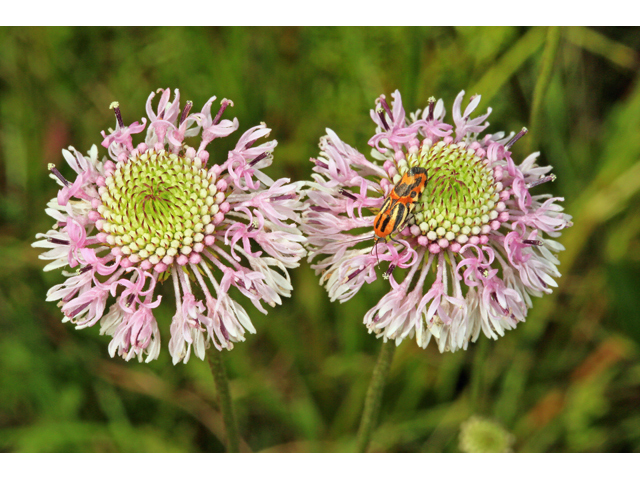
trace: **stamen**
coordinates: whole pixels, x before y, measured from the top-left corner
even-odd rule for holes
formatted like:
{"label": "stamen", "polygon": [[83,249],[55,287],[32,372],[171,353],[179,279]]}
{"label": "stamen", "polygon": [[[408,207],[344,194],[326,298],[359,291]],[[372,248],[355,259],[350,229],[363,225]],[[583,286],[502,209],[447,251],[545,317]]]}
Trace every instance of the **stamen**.
{"label": "stamen", "polygon": [[52,243],[60,245],[69,245],[70,243],[69,241],[55,238],[53,237],[47,237],[48,241],[49,241]]}
{"label": "stamen", "polygon": [[556,176],[555,174],[551,174],[546,176],[541,176],[539,179],[525,185],[527,189],[529,189],[548,182],[551,181],[551,182],[555,181],[557,177]]}
{"label": "stamen", "polygon": [[259,155],[253,160],[248,164],[251,166],[253,166],[268,156],[269,154],[268,152],[264,152]]}
{"label": "stamen", "polygon": [[343,189],[339,189],[339,193],[344,196],[352,200],[357,200],[357,197],[352,194],[352,193],[348,191]]}
{"label": "stamen", "polygon": [[315,159],[311,159],[316,165],[317,166],[321,168],[328,169],[328,164],[325,163],[319,160]]}
{"label": "stamen", "polygon": [[276,196],[271,198],[271,201],[277,201],[295,199],[297,196],[294,194],[286,194],[288,195],[284,195]]}
{"label": "stamen", "polygon": [[433,96],[428,99],[429,104],[428,107],[428,111],[426,119],[426,121],[432,121],[434,118],[435,101],[437,100]]}
{"label": "stamen", "polygon": [[494,291],[490,296],[498,307],[499,307],[503,314],[503,315],[508,316],[510,313],[510,311],[502,306],[498,301],[497,295]]}
{"label": "stamen", "polygon": [[67,180],[62,176],[62,175],[57,169],[53,163],[49,163],[48,166],[49,170],[63,183],[65,187],[68,187],[72,184]]}
{"label": "stamen", "polygon": [[542,241],[538,240],[532,240],[524,239],[526,240],[522,240],[522,243],[527,245],[538,246],[542,245],[543,243]]}
{"label": "stamen", "polygon": [[364,268],[356,270],[355,271],[351,273],[343,283],[348,283],[361,273],[363,269]]}
{"label": "stamen", "polygon": [[394,119],[392,111],[388,105],[384,96],[382,96],[380,100],[380,102],[392,122],[394,121]]}
{"label": "stamen", "polygon": [[528,129],[524,127],[523,127],[521,131],[505,144],[505,149],[508,149],[514,144],[521,138],[528,133]]}
{"label": "stamen", "polygon": [[391,264],[387,270],[387,271],[383,273],[383,278],[387,281],[396,267],[396,265],[395,264]]}
{"label": "stamen", "polygon": [[92,265],[88,265],[84,267],[80,269],[79,268],[79,273],[81,274],[85,273],[94,268]]}
{"label": "stamen", "polygon": [[121,129],[125,127],[125,125],[122,118],[121,113],[119,106],[119,102],[115,101],[116,102],[112,102],[109,108],[114,110],[115,115],[119,126]]}
{"label": "stamen", "polygon": [[227,330],[222,321],[220,323],[220,329],[223,336],[228,343],[229,340],[229,335]]}
{"label": "stamen", "polygon": [[315,205],[310,206],[310,208],[312,211],[319,212],[328,212],[332,211],[330,208],[317,206]]}
{"label": "stamen", "polygon": [[[258,139],[259,138],[256,138],[246,143],[245,148],[245,149],[249,149]],[[264,123],[262,121],[260,125],[265,128],[266,124]],[[267,138],[269,136],[268,132],[264,137],[265,138]],[[230,104],[233,106],[233,103]]]}
{"label": "stamen", "polygon": [[223,99],[221,103],[221,106],[215,118],[214,119],[212,124],[215,125],[218,123],[222,115],[226,109],[229,105],[233,106],[233,102],[231,100]]}
{"label": "stamen", "polygon": [[68,315],[71,319],[72,318],[79,314],[81,312],[91,304],[91,302],[87,302],[87,303],[79,307],[73,311]]}
{"label": "stamen", "polygon": [[387,122],[384,114],[384,110],[382,108],[378,107],[377,112],[380,119],[382,123],[385,130],[389,130],[389,126]]}
{"label": "stamen", "polygon": [[187,101],[184,109],[182,113],[181,118],[179,124],[181,125],[186,119],[193,105],[193,102],[191,101]]}
{"label": "stamen", "polygon": [[135,294],[132,293],[127,297],[126,304],[127,307],[131,306],[135,298]]}

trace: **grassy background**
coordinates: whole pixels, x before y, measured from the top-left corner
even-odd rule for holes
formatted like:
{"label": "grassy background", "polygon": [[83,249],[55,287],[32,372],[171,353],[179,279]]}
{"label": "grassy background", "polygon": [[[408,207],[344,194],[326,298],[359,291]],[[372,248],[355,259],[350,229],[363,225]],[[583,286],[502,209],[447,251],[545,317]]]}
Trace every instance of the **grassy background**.
{"label": "grassy background", "polygon": [[[109,103],[119,100],[126,122],[141,119],[147,94],[158,87],[176,88],[199,109],[211,94],[233,99],[241,130],[265,120],[280,143],[270,175],[308,179],[319,138],[327,126],[367,155],[373,125],[368,116],[376,96],[400,88],[408,111],[424,107],[431,94],[444,99],[448,111],[458,90],[484,95],[479,109],[493,108],[490,130],[518,130],[531,122],[548,32],[543,28],[321,28],[128,29],[1,28],[0,37],[0,450],[26,452],[95,451],[223,451],[221,422],[208,365],[194,358],[186,365],[171,366],[167,346],[171,310],[165,305],[157,315],[164,339],[160,359],[148,365],[108,358],[108,338],[98,336],[98,327],[80,331],[60,322],[61,312],[44,300],[47,289],[61,281],[59,271],[44,273],[31,242],[53,222],[44,213],[45,202],[56,194],[56,184],[47,177],[46,163],[64,164],[59,150],[71,144],[83,151],[102,140],[99,131],[114,125]],[[424,351],[408,340],[398,348],[383,401],[381,425],[372,438],[374,451],[458,451],[459,425],[474,414],[494,419],[516,436],[515,451],[640,451],[640,247],[640,92],[639,73],[640,29],[561,29],[559,46],[533,132],[513,148],[519,161],[531,150],[542,150],[541,162],[554,165],[558,180],[547,188],[565,199],[566,211],[574,216],[574,227],[564,233],[560,286],[552,295],[536,300],[526,323],[496,342],[482,339],[465,351],[440,355],[433,344]],[[331,304],[306,262],[293,273],[294,297],[266,316],[249,309],[258,332],[226,356],[241,433],[253,451],[344,451],[353,447],[365,392],[380,344],[362,326],[363,315],[388,288],[381,279],[346,304]],[[240,133],[213,143],[213,158],[223,158]]]}

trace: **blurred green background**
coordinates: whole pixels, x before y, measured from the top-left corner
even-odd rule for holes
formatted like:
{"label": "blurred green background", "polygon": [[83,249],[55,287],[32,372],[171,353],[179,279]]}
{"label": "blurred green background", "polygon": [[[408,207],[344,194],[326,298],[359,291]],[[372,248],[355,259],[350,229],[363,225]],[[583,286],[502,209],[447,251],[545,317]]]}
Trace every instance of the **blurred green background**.
{"label": "blurred green background", "polygon": [[[223,451],[223,429],[208,364],[193,357],[187,365],[172,366],[167,349],[172,312],[168,301],[157,313],[164,344],[159,360],[143,365],[107,356],[108,338],[98,336],[98,327],[79,331],[62,322],[58,308],[44,301],[47,289],[61,281],[60,271],[44,272],[31,243],[53,223],[43,208],[58,189],[45,168],[50,161],[71,176],[60,150],[72,144],[83,152],[101,141],[100,131],[115,124],[108,104],[118,99],[126,122],[141,119],[148,94],[159,87],[176,88],[199,109],[210,95],[233,99],[240,132],[212,144],[213,158],[221,159],[245,129],[265,120],[279,142],[270,176],[308,179],[320,136],[328,126],[366,155],[373,126],[368,113],[378,95],[400,89],[408,112],[424,107],[431,95],[444,99],[448,112],[458,91],[483,94],[480,110],[493,107],[490,131],[535,127],[513,150],[518,163],[532,150],[542,150],[541,163],[552,164],[559,180],[540,189],[565,197],[566,211],[574,216],[574,226],[563,234],[562,277],[554,294],[535,301],[526,323],[494,343],[483,338],[464,352],[440,354],[434,344],[424,351],[408,340],[397,350],[383,402],[380,424],[372,439],[373,451],[459,451],[460,425],[475,414],[493,420],[513,434],[515,452],[640,451],[640,214],[640,90],[639,75],[640,29],[636,28],[437,28],[282,28],[158,29],[1,28],[0,42],[0,451],[30,452],[93,451]],[[361,318],[389,286],[380,279],[346,304],[331,304],[305,261],[293,274],[294,296],[266,316],[248,308],[258,332],[225,356],[241,433],[251,451],[343,451],[352,449],[379,342],[364,329]]]}

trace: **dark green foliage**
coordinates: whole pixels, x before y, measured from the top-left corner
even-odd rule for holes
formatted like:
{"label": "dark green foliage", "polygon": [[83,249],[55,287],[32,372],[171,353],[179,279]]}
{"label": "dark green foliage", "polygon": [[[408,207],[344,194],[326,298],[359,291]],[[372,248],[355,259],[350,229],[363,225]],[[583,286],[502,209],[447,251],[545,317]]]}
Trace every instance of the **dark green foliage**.
{"label": "dark green foliage", "polygon": [[[62,322],[56,305],[44,302],[47,289],[61,281],[60,271],[44,273],[31,242],[53,222],[43,212],[57,185],[47,177],[47,162],[72,175],[59,150],[71,144],[83,151],[103,140],[99,133],[115,124],[108,104],[118,99],[127,122],[141,119],[148,94],[159,87],[176,88],[199,109],[210,95],[234,100],[241,131],[213,143],[212,160],[222,161],[243,130],[265,120],[279,142],[270,176],[308,179],[319,138],[327,126],[366,155],[373,126],[368,113],[378,95],[400,88],[408,112],[426,106],[429,96],[443,97],[448,111],[458,90],[484,95],[479,109],[493,108],[490,130],[518,131],[529,119],[547,36],[545,28],[354,28],[92,29],[62,28],[0,28],[0,450],[21,452],[104,451],[223,451],[221,423],[208,364],[193,357],[187,365],[172,366],[166,346],[172,313],[169,301],[156,311],[164,342],[160,359],[148,365],[108,358],[107,338],[99,336],[97,327],[79,331]],[[495,419],[516,436],[515,451],[640,451],[639,277],[640,273],[640,141],[639,29],[562,29],[559,48],[531,148],[542,150],[541,163],[553,164],[558,181],[538,188],[566,198],[565,206],[576,224],[560,238],[567,250],[560,256],[562,277],[553,295],[535,300],[527,322],[495,343],[484,338],[464,352],[440,354],[433,344],[423,352],[410,339],[397,350],[383,399],[380,427],[373,433],[373,451],[457,451],[459,426],[473,414]],[[253,451],[352,451],[369,379],[380,345],[362,326],[362,318],[389,286],[379,279],[346,304],[331,304],[305,261],[293,274],[294,296],[265,316],[247,306],[258,332],[225,356],[241,435]],[[518,161],[528,153],[525,140],[513,147]]]}

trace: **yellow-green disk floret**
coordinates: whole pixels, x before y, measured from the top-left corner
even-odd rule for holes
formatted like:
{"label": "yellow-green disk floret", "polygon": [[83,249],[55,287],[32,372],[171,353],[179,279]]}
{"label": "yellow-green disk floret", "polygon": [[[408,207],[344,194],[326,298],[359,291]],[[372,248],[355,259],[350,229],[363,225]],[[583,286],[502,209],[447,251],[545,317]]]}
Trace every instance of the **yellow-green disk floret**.
{"label": "yellow-green disk floret", "polygon": [[138,264],[144,271],[153,268],[160,273],[176,260],[179,265],[199,262],[202,250],[213,243],[215,227],[222,222],[229,206],[225,201],[226,181],[217,179],[214,172],[203,167],[200,159],[166,152],[150,150],[142,153],[134,151],[128,160],[105,169],[104,185],[100,187],[99,192],[102,203],[96,209],[102,218],[95,223],[101,233],[98,239],[112,247],[112,254],[124,257],[121,263],[125,267]]}
{"label": "yellow-green disk floret", "polygon": [[433,145],[426,140],[418,152],[409,155],[408,164],[425,168],[428,173],[428,181],[421,197],[416,203],[413,234],[420,237],[420,243],[429,244],[431,249],[441,249],[450,248],[456,252],[466,243],[478,244],[487,243],[490,231],[500,228],[500,212],[506,208],[500,200],[500,193],[504,188],[498,180],[502,173],[492,168],[486,157],[477,155],[476,151],[462,143],[458,144],[441,141]]}

